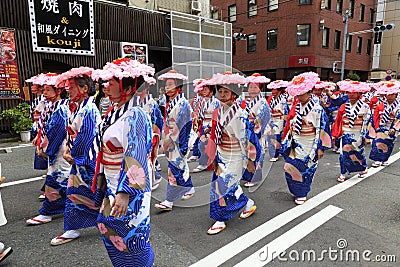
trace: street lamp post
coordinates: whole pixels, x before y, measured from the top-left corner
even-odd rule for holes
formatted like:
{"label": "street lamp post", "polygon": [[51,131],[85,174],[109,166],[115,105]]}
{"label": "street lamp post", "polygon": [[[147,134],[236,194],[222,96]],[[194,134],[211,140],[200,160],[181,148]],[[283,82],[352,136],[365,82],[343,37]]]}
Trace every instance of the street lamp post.
{"label": "street lamp post", "polygon": [[346,55],[347,39],[348,33],[347,35],[348,29],[348,22],[350,10],[348,9],[347,9],[343,18],[343,22],[345,23],[344,28],[344,36],[342,52],[341,72],[341,80],[344,80],[344,76],[345,60]]}

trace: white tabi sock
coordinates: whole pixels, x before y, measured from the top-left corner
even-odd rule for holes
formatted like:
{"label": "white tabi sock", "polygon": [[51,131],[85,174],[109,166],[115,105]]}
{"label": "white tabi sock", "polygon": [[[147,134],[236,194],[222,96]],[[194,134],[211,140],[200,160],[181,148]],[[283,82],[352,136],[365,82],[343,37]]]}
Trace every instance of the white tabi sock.
{"label": "white tabi sock", "polygon": [[251,210],[249,209],[254,205],[254,201],[251,199],[249,199],[246,204],[245,209],[245,211]]}
{"label": "white tabi sock", "polygon": [[70,230],[66,231],[63,235],[62,233],[62,237],[67,238],[76,238],[80,236],[80,232],[77,230]]}
{"label": "white tabi sock", "polygon": [[40,215],[39,215],[34,218],[41,221],[52,220],[52,216]]}
{"label": "white tabi sock", "polygon": [[213,228],[220,227],[221,227],[225,226],[225,222],[221,221],[216,221],[213,226]]}

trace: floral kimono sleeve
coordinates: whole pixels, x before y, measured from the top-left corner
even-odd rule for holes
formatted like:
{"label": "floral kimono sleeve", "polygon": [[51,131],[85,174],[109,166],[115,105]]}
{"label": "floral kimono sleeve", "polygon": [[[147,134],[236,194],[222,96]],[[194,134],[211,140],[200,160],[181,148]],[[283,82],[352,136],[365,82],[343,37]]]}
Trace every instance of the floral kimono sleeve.
{"label": "floral kimono sleeve", "polygon": [[117,190],[117,193],[122,192],[131,195],[136,195],[141,192],[146,192],[151,191],[150,179],[151,171],[149,168],[148,161],[149,154],[151,147],[152,134],[150,121],[144,111],[138,108],[133,108],[126,117],[121,118],[124,130],[122,132],[122,144],[124,149],[124,153]]}
{"label": "floral kimono sleeve", "polygon": [[329,120],[324,110],[322,108],[322,112],[320,120],[320,129],[318,145],[318,149],[320,149],[324,151],[330,149],[332,144],[331,135],[330,136]]}

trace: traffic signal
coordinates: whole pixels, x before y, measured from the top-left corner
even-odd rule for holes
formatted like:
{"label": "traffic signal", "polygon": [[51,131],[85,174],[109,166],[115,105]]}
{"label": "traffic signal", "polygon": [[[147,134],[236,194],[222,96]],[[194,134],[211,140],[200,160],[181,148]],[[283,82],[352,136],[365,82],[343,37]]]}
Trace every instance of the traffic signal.
{"label": "traffic signal", "polygon": [[377,23],[373,30],[375,32],[374,37],[374,44],[381,44],[382,40],[382,32],[385,31],[389,30],[393,30],[395,26],[395,24],[391,24],[381,25]]}
{"label": "traffic signal", "polygon": [[340,70],[338,68],[340,61],[334,61],[332,67],[333,72],[336,73],[340,73]]}
{"label": "traffic signal", "polygon": [[382,32],[386,30],[393,30],[395,26],[395,24],[387,24],[385,25],[380,25],[375,26],[373,30],[375,31],[373,32]]}

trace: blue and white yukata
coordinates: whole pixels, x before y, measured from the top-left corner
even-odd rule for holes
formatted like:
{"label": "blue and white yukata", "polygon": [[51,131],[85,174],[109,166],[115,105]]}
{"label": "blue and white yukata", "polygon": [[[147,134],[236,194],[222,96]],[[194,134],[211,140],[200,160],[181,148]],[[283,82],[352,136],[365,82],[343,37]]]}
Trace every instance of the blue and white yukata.
{"label": "blue and white yukata", "polygon": [[210,190],[210,218],[217,221],[224,222],[229,220],[238,213],[245,207],[249,199],[243,191],[240,185],[240,181],[243,175],[243,171],[247,166],[249,160],[256,164],[260,158],[261,148],[259,141],[255,133],[249,129],[251,128],[247,112],[241,108],[237,102],[224,111],[222,106],[214,111],[213,116],[212,134],[206,150],[211,160],[215,158],[216,164],[212,178],[212,182]]}
{"label": "blue and white yukata", "polygon": [[64,230],[75,230],[95,226],[99,208],[94,204],[94,194],[91,190],[93,179],[95,173],[96,163],[97,147],[95,144],[95,138],[98,133],[98,126],[101,121],[100,114],[94,102],[94,97],[90,96],[83,101],[79,106],[74,105],[77,109],[72,111],[67,128],[67,145],[70,151],[70,154],[76,163],[72,165],[67,188],[67,197],[64,215]]}
{"label": "blue and white yukata", "polygon": [[286,101],[286,98],[284,94],[280,94],[277,98],[273,97],[272,95],[268,97],[267,101],[271,111],[271,118],[270,122],[271,134],[267,135],[268,143],[268,149],[270,158],[278,158],[279,154],[279,148],[277,149],[281,144],[282,140],[282,135],[285,127],[285,123],[286,117],[289,112],[289,107]]}
{"label": "blue and white yukata", "polygon": [[[378,105],[375,110],[374,115],[374,122],[376,134],[376,138],[372,141],[372,147],[369,158],[372,160],[379,162],[387,162],[392,152],[394,147],[394,143],[399,134],[400,126],[400,99],[396,99],[395,102],[390,105],[387,101]],[[395,131],[393,135],[389,135],[389,130],[393,129]]]}
{"label": "blue and white yukata", "polygon": [[66,197],[66,191],[69,174],[72,166],[63,158],[63,154],[66,148],[66,140],[69,109],[67,105],[68,101],[69,100],[63,99],[52,103],[51,108],[50,115],[43,129],[43,140],[40,145],[41,148],[48,157],[48,168],[45,183],[45,198],[40,210],[40,214],[49,216],[64,213]]}
{"label": "blue and white yukata", "polygon": [[[169,140],[173,142],[173,148],[163,147],[168,161],[168,183],[166,197],[166,201],[173,202],[179,199],[191,190],[193,186],[187,161],[189,136],[192,128],[191,108],[188,102],[182,93],[167,103],[166,112],[165,135],[165,141]],[[166,146],[166,142],[164,142],[164,146]]]}
{"label": "blue and white yukata", "polygon": [[[198,148],[200,152],[199,163],[200,166],[208,166],[208,156],[205,151],[210,135],[212,124],[212,117],[213,111],[220,107],[220,102],[215,96],[211,96],[213,97],[207,98],[203,97],[201,101],[198,105],[198,114],[199,126],[198,124],[199,141]],[[207,130],[207,133],[204,132]]]}
{"label": "blue and white yukata", "polygon": [[31,135],[34,139],[34,143],[37,148],[35,151],[34,160],[34,169],[41,170],[46,170],[48,166],[48,162],[44,159],[39,157],[37,152],[40,147],[37,146],[41,143],[43,128],[45,122],[43,121],[42,114],[44,114],[46,110],[46,106],[51,105],[51,103],[46,101],[44,96],[42,95],[36,98],[35,98],[30,107],[30,112],[33,123],[31,130]]}
{"label": "blue and white yukata", "polygon": [[249,172],[247,168],[245,170],[242,179],[248,182],[260,182],[263,178],[266,173],[262,174],[262,169],[265,157],[266,149],[267,138],[269,134],[270,129],[271,111],[266,99],[260,94],[252,100],[248,99],[246,105],[246,109],[245,109],[248,114],[248,118],[250,123],[250,127],[249,131],[252,131],[257,136],[261,151],[260,152],[260,157],[257,164],[255,164],[255,173]]}
{"label": "blue and white yukata", "polygon": [[[140,105],[146,112],[150,117],[152,125],[153,136],[152,145],[152,153],[151,158],[153,167],[156,165],[159,145],[161,140],[162,131],[164,124],[164,120],[160,109],[157,103],[153,98],[151,94],[148,94],[140,103]],[[162,178],[162,177],[157,168],[153,168],[154,172],[153,182],[157,181]]]}
{"label": "blue and white yukata", "polygon": [[[144,266],[148,267],[152,266],[154,259],[154,253],[149,240],[150,232],[150,212],[152,167],[149,159],[152,142],[152,127],[148,116],[144,110],[137,106],[138,100],[134,97],[119,109],[115,104],[113,109],[105,116],[100,126],[101,151],[99,157],[100,165],[96,167],[102,172],[96,177],[97,183],[97,192],[106,190],[97,220],[99,230],[111,261],[114,266],[123,267]],[[111,208],[117,193],[125,193],[129,195],[129,203],[127,213],[120,218],[110,216]]]}
{"label": "blue and white yukata", "polygon": [[340,137],[340,154],[339,158],[342,177],[345,173],[360,172],[364,172],[368,168],[364,151],[365,145],[365,139],[368,138],[374,137],[374,134],[370,133],[370,129],[374,132],[372,125],[372,118],[370,109],[368,104],[361,99],[360,99],[353,105],[348,101],[340,107],[338,114],[332,128],[332,136],[339,140]]}
{"label": "blue and white yukata", "polygon": [[284,171],[289,190],[295,197],[301,198],[306,197],[310,190],[312,181],[318,165],[318,149],[325,150],[330,148],[331,144],[331,137],[327,134],[328,126],[328,122],[326,118],[324,110],[320,104],[311,99],[304,105],[298,103],[293,108],[287,119],[290,128],[283,141],[281,151],[285,160]]}

